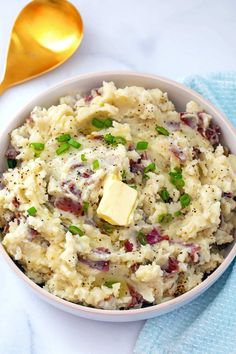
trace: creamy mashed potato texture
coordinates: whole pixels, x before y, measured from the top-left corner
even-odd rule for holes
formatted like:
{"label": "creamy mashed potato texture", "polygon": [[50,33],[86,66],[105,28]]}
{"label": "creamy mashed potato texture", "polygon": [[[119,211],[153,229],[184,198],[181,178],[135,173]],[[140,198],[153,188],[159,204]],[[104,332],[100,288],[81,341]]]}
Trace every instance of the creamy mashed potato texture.
{"label": "creamy mashed potato texture", "polygon": [[161,303],[184,293],[196,286],[223,261],[222,249],[234,240],[236,180],[236,157],[220,144],[220,132],[210,116],[195,102],[187,103],[185,112],[176,112],[174,105],[160,89],[145,89],[141,87],[116,88],[112,82],[104,82],[102,87],[93,90],[88,94],[62,97],[57,105],[48,108],[35,107],[25,123],[11,133],[9,147],[6,153],[9,168],[2,174],[0,196],[0,222],[3,246],[12,258],[29,278],[53,294],[72,302],[103,309],[129,309]]}

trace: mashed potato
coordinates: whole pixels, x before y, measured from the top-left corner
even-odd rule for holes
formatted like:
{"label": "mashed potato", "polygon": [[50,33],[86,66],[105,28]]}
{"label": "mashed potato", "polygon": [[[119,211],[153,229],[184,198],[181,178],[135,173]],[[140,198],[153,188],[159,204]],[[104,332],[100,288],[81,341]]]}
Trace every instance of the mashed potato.
{"label": "mashed potato", "polygon": [[7,154],[9,169],[2,174],[0,196],[0,222],[3,245],[9,254],[31,279],[53,294],[72,302],[104,309],[130,309],[159,303],[175,297],[195,287],[223,261],[221,251],[223,246],[233,241],[235,223],[236,167],[236,157],[228,153],[219,142],[219,128],[211,121],[211,117],[196,102],[188,102],[185,112],[178,113],[166,94],[157,89],[146,90],[140,87],[116,88],[112,82],[104,82],[101,88],[94,90],[86,96],[62,97],[58,105],[49,108],[35,107],[23,125],[11,133],[10,145]]}

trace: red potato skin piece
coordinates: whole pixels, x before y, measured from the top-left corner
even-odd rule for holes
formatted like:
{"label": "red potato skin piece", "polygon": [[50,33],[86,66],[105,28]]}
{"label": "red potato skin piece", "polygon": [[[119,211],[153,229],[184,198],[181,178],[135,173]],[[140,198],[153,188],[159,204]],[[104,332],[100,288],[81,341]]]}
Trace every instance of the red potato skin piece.
{"label": "red potato skin piece", "polygon": [[82,207],[81,203],[75,201],[69,198],[65,197],[60,197],[62,198],[57,198],[54,203],[55,207],[63,211],[72,213],[73,214],[78,216],[82,215]]}
{"label": "red potato skin piece", "polygon": [[204,112],[199,112],[197,113],[198,121],[193,119],[192,117],[188,117],[188,113],[184,112],[180,112],[180,120],[186,125],[187,125],[193,129],[198,131],[203,137],[210,141],[210,142],[213,146],[217,146],[219,144],[220,140],[220,136],[221,132],[219,126],[213,122],[211,120],[209,127],[205,128],[204,129],[203,116]]}
{"label": "red potato skin piece", "polygon": [[169,273],[174,273],[178,272],[179,268],[179,262],[176,258],[172,257],[169,257],[168,263],[166,271]]}
{"label": "red potato skin piece", "polygon": [[180,115],[180,120],[186,125],[192,128],[192,129],[196,129],[197,127],[197,123],[196,119],[191,118],[193,117],[188,117],[184,116],[187,114],[185,112],[181,112]]}
{"label": "red potato skin piece", "polygon": [[88,103],[92,101],[93,97],[91,94],[89,94],[85,96],[84,99],[86,103]]}
{"label": "red potato skin piece", "polygon": [[83,172],[81,175],[83,178],[89,178],[91,175],[92,174],[88,171]]}
{"label": "red potato skin piece", "polygon": [[20,205],[20,203],[16,197],[14,197],[12,201],[12,203],[16,209],[18,209]]}
{"label": "red potato skin piece", "polygon": [[129,240],[125,240],[124,243],[124,247],[126,252],[132,252],[133,250],[133,242],[132,244]]}
{"label": "red potato skin piece", "polygon": [[181,150],[176,146],[172,146],[170,149],[170,150],[175,156],[177,158],[181,161],[179,162],[185,162],[187,158],[186,157],[186,156],[182,150]]}
{"label": "red potato skin piece", "polygon": [[133,308],[137,305],[138,305],[142,304],[144,299],[143,299],[142,295],[138,293],[135,289],[135,288],[130,285],[128,286],[131,298],[131,302],[129,303],[127,307],[129,308]]}
{"label": "red potato skin piece", "polygon": [[95,261],[87,259],[84,258],[78,255],[78,261],[84,264],[85,264],[91,268],[94,269],[105,272],[108,272],[109,270],[109,261]]}
{"label": "red potato skin piece", "polygon": [[140,264],[136,263],[134,263],[130,268],[133,273],[135,273],[138,269],[140,266]]}
{"label": "red potato skin piece", "polygon": [[188,252],[190,258],[192,263],[197,263],[199,259],[199,255],[198,253],[200,250],[200,246],[192,244],[189,244],[190,250],[190,252]]}
{"label": "red potato skin piece", "polygon": [[205,136],[210,142],[213,146],[217,146],[219,144],[220,134],[221,134],[219,126],[213,123],[211,123],[209,127],[205,130]]}
{"label": "red potato skin piece", "polygon": [[197,147],[193,147],[192,154],[193,159],[199,159],[201,152],[199,148]]}
{"label": "red potato skin piece", "polygon": [[31,241],[41,235],[40,234],[37,230],[36,230],[30,227],[27,229],[29,229],[28,240]]}
{"label": "red potato skin piece", "polygon": [[155,244],[164,240],[169,240],[169,236],[167,235],[161,235],[161,233],[155,228],[149,232],[146,237],[147,241],[150,245]]}
{"label": "red potato skin piece", "polygon": [[14,147],[9,147],[5,154],[5,157],[8,159],[16,159],[16,158],[19,153]]}
{"label": "red potato skin piece", "polygon": [[233,193],[231,192],[223,192],[222,197],[227,198],[233,198]]}
{"label": "red potato skin piece", "polygon": [[102,254],[110,254],[111,253],[109,249],[104,247],[97,247],[99,248],[95,248],[94,251],[95,253]]}
{"label": "red potato skin piece", "polygon": [[68,184],[68,188],[71,193],[76,196],[81,197],[82,192],[76,187],[75,183],[71,182]]}
{"label": "red potato skin piece", "polygon": [[166,121],[165,123],[169,131],[173,132],[181,130],[180,129],[180,122],[172,121]]}
{"label": "red potato skin piece", "polygon": [[148,160],[148,156],[146,151],[144,152],[140,155],[142,160]]}
{"label": "red potato skin piece", "polygon": [[132,173],[136,173],[140,172],[143,173],[144,171],[144,167],[141,163],[141,159],[140,159],[137,161],[130,160],[130,170]]}

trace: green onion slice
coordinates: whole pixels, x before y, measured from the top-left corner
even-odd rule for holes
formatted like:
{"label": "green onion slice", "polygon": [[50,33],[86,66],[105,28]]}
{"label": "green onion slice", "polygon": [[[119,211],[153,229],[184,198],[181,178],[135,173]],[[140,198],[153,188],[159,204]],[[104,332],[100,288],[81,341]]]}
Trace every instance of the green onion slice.
{"label": "green onion slice", "polygon": [[78,234],[79,236],[83,236],[84,235],[84,231],[82,230],[78,227],[74,225],[71,225],[68,229],[73,235],[77,235]]}
{"label": "green onion slice", "polygon": [[140,232],[138,232],[137,237],[138,240],[141,245],[146,245],[147,243],[146,235],[144,233]]}
{"label": "green onion slice", "polygon": [[104,139],[107,144],[114,145],[122,144],[125,145],[126,143],[126,139],[120,136],[113,136],[113,135],[109,133],[104,135]]}
{"label": "green onion slice", "polygon": [[179,168],[175,168],[173,172],[172,170],[169,174],[171,183],[179,190],[183,188],[185,184],[185,183],[183,179],[181,170]]}
{"label": "green onion slice", "polygon": [[79,149],[81,147],[81,143],[80,143],[74,139],[72,137],[68,142],[68,144],[77,149]]}
{"label": "green onion slice", "polygon": [[92,163],[92,169],[95,170],[99,169],[100,165],[98,160],[94,160]]}
{"label": "green onion slice", "polygon": [[13,159],[7,159],[8,168],[12,169],[16,167],[17,163],[17,160]]}
{"label": "green onion slice", "polygon": [[155,171],[156,167],[155,163],[152,163],[150,164],[144,168],[144,173],[153,172]]}
{"label": "green onion slice", "polygon": [[168,189],[163,189],[159,194],[161,198],[164,202],[168,202],[170,198],[169,194],[167,190]]}
{"label": "green onion slice", "polygon": [[157,125],[156,127],[156,131],[160,134],[165,136],[169,136],[169,134],[168,130],[163,127]]}
{"label": "green onion slice", "polygon": [[112,120],[111,118],[107,118],[104,120],[99,119],[97,118],[93,118],[92,123],[92,125],[96,127],[97,129],[101,129],[108,128],[112,126]]}
{"label": "green onion slice", "polygon": [[43,151],[45,147],[45,144],[44,143],[40,143],[34,142],[36,143],[30,143],[30,144],[29,146],[35,150],[38,151]]}
{"label": "green onion slice", "polygon": [[165,214],[160,214],[158,217],[158,222],[161,224],[168,224],[173,220],[173,216],[171,214],[167,213]]}
{"label": "green onion slice", "polygon": [[112,234],[114,232],[115,228],[116,227],[108,223],[104,222],[103,224],[102,222],[101,228],[103,231],[109,234]]}
{"label": "green onion slice", "polygon": [[121,176],[122,180],[126,180],[126,170],[122,170]]}
{"label": "green onion slice", "polygon": [[183,213],[179,210],[178,212],[177,210],[174,214],[175,217],[181,216],[182,214]]}
{"label": "green onion slice", "polygon": [[104,139],[107,144],[111,144],[111,145],[115,143],[115,137],[111,134],[109,133],[104,135]]}
{"label": "green onion slice", "polygon": [[103,129],[104,127],[104,122],[102,120],[95,118],[93,118],[92,121],[92,125],[98,129]]}
{"label": "green onion slice", "polygon": [[34,154],[35,159],[36,158],[40,157],[41,153],[40,151],[36,151]]}
{"label": "green onion slice", "polygon": [[87,160],[86,155],[85,154],[81,154],[81,161],[86,162]]}
{"label": "green onion slice", "polygon": [[136,149],[139,150],[146,150],[148,147],[148,142],[144,141],[139,141],[136,145]]}
{"label": "green onion slice", "polygon": [[126,139],[121,136],[116,136],[115,139],[115,144],[121,144],[125,145],[126,143]]}
{"label": "green onion slice", "polygon": [[108,118],[103,121],[105,129],[106,128],[108,128],[112,126],[112,121],[113,123],[112,119]]}
{"label": "green onion slice", "polygon": [[104,283],[104,287],[105,286],[109,288],[112,288],[113,285],[119,282],[115,281],[107,281]]}
{"label": "green onion slice", "polygon": [[27,210],[27,211],[30,216],[35,216],[37,212],[37,209],[36,208],[32,206],[32,207]]}
{"label": "green onion slice", "polygon": [[59,155],[60,155],[67,151],[68,149],[69,151],[70,146],[67,142],[65,143],[64,143],[56,150],[56,154]]}
{"label": "green onion slice", "polygon": [[180,197],[180,201],[182,208],[183,208],[187,207],[190,203],[191,199],[189,195],[188,194],[184,194]]}
{"label": "green onion slice", "polygon": [[86,200],[85,202],[84,200],[82,208],[85,214],[86,213],[87,213],[89,208],[89,204]]}
{"label": "green onion slice", "polygon": [[70,134],[63,134],[59,136],[55,139],[59,142],[66,142],[70,140],[71,138]]}

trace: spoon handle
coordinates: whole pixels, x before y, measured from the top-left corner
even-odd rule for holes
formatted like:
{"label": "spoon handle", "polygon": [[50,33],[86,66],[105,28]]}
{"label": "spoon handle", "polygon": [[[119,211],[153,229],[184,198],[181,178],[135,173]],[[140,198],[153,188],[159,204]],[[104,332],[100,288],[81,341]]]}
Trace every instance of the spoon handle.
{"label": "spoon handle", "polygon": [[0,95],[2,95],[7,88],[7,86],[5,82],[3,80],[0,84]]}

